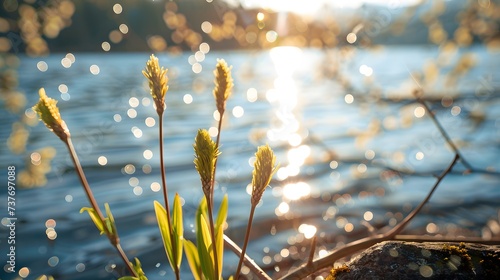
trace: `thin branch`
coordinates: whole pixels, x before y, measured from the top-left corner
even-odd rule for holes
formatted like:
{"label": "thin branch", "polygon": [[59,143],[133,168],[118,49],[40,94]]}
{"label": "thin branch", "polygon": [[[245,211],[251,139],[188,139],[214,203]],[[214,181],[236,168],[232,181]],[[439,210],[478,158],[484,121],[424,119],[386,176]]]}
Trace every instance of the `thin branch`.
{"label": "thin branch", "polygon": [[454,153],[458,155],[459,156],[462,163],[467,169],[472,170],[473,170],[473,168],[463,156],[460,151],[453,142],[448,134],[437,119],[435,115],[424,100],[421,97],[417,96],[416,99],[425,109],[428,112],[431,119],[434,123],[438,129],[439,131],[445,139],[449,146],[453,149]]}
{"label": "thin branch", "polygon": [[[243,262],[258,278],[260,280],[272,280],[272,278],[267,275],[255,262],[254,260],[250,259],[250,257],[246,254],[245,253]],[[223,237],[225,242],[225,246],[229,248],[232,251],[238,256],[242,256],[242,249],[236,244],[226,235],[224,233]]]}
{"label": "thin branch", "polygon": [[312,273],[318,270],[332,265],[336,260],[353,254],[360,250],[365,249],[380,242],[394,239],[395,236],[404,229],[407,224],[417,215],[427,201],[429,200],[439,184],[442,180],[452,169],[460,157],[457,153],[453,160],[446,170],[442,172],[438,179],[424,200],[420,203],[418,207],[411,212],[404,220],[387,233],[377,235],[357,240],[347,244],[347,245],[334,251],[328,255],[322,258],[320,258],[307,265],[303,265],[280,279],[302,279],[308,276]]}
{"label": "thin branch", "polygon": [[456,163],[460,158],[461,157],[457,154],[456,154],[452,162],[445,171],[443,171],[441,175],[438,177],[436,182],[428,194],[422,202],[401,222],[391,230],[385,234],[388,238],[392,238],[403,230],[406,226],[420,211],[423,207],[428,201],[429,200],[436,189],[445,176],[450,172]]}
{"label": "thin branch", "polygon": [[[72,160],[81,183],[83,187],[89,201],[92,207],[97,213],[102,224],[104,225],[106,224],[104,216],[99,206],[96,201],[88,182],[73,145],[70,137],[67,137],[66,141],[63,141],[66,145],[69,151]],[[130,274],[136,277],[138,276],[130,263],[128,258],[122,248],[120,244],[118,234],[116,233],[113,235],[107,234],[109,240],[111,244],[117,251],[121,258],[125,264]]]}
{"label": "thin branch", "polygon": [[312,240],[311,243],[311,247],[310,251],[307,265],[309,266],[312,265],[312,264],[314,257],[316,245],[317,237],[318,236],[314,235]]}

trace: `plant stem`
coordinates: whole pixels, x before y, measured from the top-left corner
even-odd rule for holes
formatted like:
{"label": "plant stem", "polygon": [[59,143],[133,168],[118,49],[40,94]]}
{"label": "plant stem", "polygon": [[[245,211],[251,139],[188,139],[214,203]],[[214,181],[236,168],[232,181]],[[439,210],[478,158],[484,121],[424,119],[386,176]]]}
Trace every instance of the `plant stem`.
{"label": "plant stem", "polygon": [[[214,268],[215,278],[213,279],[217,280],[220,278],[219,275],[219,270],[217,249],[217,245],[216,241],[215,234],[214,224],[212,203],[207,203],[208,209],[210,229],[210,231],[212,242],[212,247],[214,259]],[[207,198],[207,202],[211,200],[208,200],[213,198]]]}
{"label": "plant stem", "polygon": [[[224,110],[223,112],[220,112],[220,118],[218,122],[218,130],[216,140],[216,148],[219,149],[220,139],[222,124],[222,119],[224,114]],[[215,178],[217,166],[217,158],[214,165],[213,177],[211,188],[210,187],[211,192],[211,196],[209,202],[209,203],[213,203],[213,195],[215,183]]]}
{"label": "plant stem", "polygon": [[244,256],[244,262],[247,267],[249,267],[252,272],[257,276],[259,280],[272,280],[272,278],[267,275],[253,260],[249,258],[249,256],[245,254],[243,256],[241,248],[230,239],[227,235],[223,235],[226,247],[229,247],[238,257]]}
{"label": "plant stem", "polygon": [[410,222],[413,217],[415,217],[432,195],[441,181],[452,169],[460,157],[457,153],[451,163],[447,168],[438,178],[436,182],[428,194],[418,207],[411,212],[404,220],[387,233],[377,235],[357,240],[350,243],[339,249],[335,250],[325,257],[312,261],[313,262],[302,266],[289,273],[279,279],[303,279],[308,276],[316,270],[330,266],[338,259],[351,255],[360,250],[365,249],[380,242],[395,239],[398,233],[402,231],[406,225]]}
{"label": "plant stem", "polygon": [[[163,113],[158,112],[159,120],[159,138],[160,160],[160,170],[162,182],[163,195],[165,204],[166,215],[170,233],[170,241],[172,245],[173,258],[172,262],[176,262],[177,256],[176,257],[177,251],[177,246],[181,245],[176,243],[176,241],[173,235],[172,227],[173,227],[171,220],[169,203],[166,179],[166,173],[164,163],[164,158],[163,123]],[[174,272],[177,280],[181,279],[180,278],[180,272],[178,267],[176,263],[172,263],[174,268]]]}
{"label": "plant stem", "polygon": [[[210,190],[209,197],[206,196],[208,209],[211,239],[213,246],[214,265],[215,264],[214,270],[215,276],[215,280],[219,280],[218,261],[218,257],[216,245],[216,239],[214,226],[213,211],[213,196],[215,184],[215,179],[217,164],[217,158],[214,164],[214,169],[211,184]],[[224,112],[220,112],[220,118],[218,124],[218,129],[216,141],[216,145],[217,149],[219,148],[221,129],[222,124],[222,120]]]}
{"label": "plant stem", "polygon": [[255,210],[255,205],[252,204],[250,213],[247,225],[247,228],[244,241],[243,246],[235,276],[235,280],[238,280],[242,266],[243,261],[245,254],[249,238],[251,228],[254,214]]}
{"label": "plant stem", "polygon": [[163,114],[159,114],[159,139],[160,161],[160,169],[162,182],[163,196],[165,204],[165,207],[167,215],[167,219],[170,226],[171,226],[170,216],[170,212],[167,187],[166,179],[166,175],[164,163],[164,154],[163,133]]}
{"label": "plant stem", "polygon": [[[70,153],[70,155],[81,183],[83,187],[89,201],[92,207],[98,215],[103,225],[106,225],[104,216],[97,203],[90,187],[87,180],[75,150],[70,137],[67,137],[66,141],[64,141]],[[117,250],[119,254],[126,266],[130,274],[136,277],[138,276],[133,268],[121,246],[119,240],[118,233],[116,233],[112,236],[107,234],[108,238],[113,246]]]}
{"label": "plant stem", "polygon": [[73,145],[70,137],[68,137],[66,142],[64,143],[66,144],[68,149],[69,149],[70,155],[81,183],[83,187],[89,201],[91,205],[94,209],[98,215],[101,221],[105,224],[105,219],[97,203],[90,187],[84,173],[77,155]]}

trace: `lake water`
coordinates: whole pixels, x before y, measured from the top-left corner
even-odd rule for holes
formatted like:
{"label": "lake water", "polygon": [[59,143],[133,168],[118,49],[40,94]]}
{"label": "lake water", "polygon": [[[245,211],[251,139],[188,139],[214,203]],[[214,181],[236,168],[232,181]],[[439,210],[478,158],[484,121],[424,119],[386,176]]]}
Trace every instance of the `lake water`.
{"label": "lake water", "polygon": [[[500,53],[479,46],[451,53],[442,53],[435,46],[412,47],[387,47],[375,50],[302,50],[286,47],[263,51],[209,52],[201,63],[201,73],[195,74],[190,63],[197,62],[188,53],[177,56],[159,55],[160,64],[168,68],[169,84],[164,128],[167,181],[170,197],[177,191],[183,199],[186,238],[193,238],[193,216],[202,194],[198,176],[194,168],[192,143],[198,129],[216,127],[212,89],[216,58],[224,58],[232,67],[235,85],[233,95],[229,100],[221,137],[221,155],[218,162],[215,201],[217,206],[225,193],[229,194],[228,236],[241,246],[251,203],[245,187],[251,182],[251,161],[258,145],[269,143],[276,153],[281,167],[257,209],[247,253],[271,274],[282,272],[306,259],[310,240],[303,236],[315,227],[318,240],[317,256],[369,233],[366,223],[380,229],[402,220],[425,196],[436,180],[432,174],[439,174],[453,160],[453,155],[429,117],[411,95],[413,89],[423,87],[431,107],[466,159],[478,171],[463,176],[464,166],[459,163],[440,185],[429,203],[407,228],[405,233],[450,236],[481,236],[487,239],[499,234],[500,176],[491,172],[500,170],[500,115],[499,74]],[[141,71],[149,57],[147,53],[115,54],[76,54],[73,64],[67,69],[60,64],[66,54],[56,54],[43,58],[22,57],[19,72],[20,90],[26,93],[29,107],[37,103],[39,87],[44,87],[48,95],[58,100],[61,113],[69,128],[84,169],[99,204],[110,203],[124,249],[130,258],[138,256],[149,279],[170,279],[172,274],[161,243],[153,209],[153,200],[161,200],[158,146],[158,120]],[[30,130],[29,152],[51,145],[57,149],[45,187],[19,190],[17,194],[17,268],[29,267],[29,280],[41,274],[52,274],[58,279],[114,279],[122,270],[121,262],[106,238],[100,236],[86,214],[79,214],[80,208],[89,206],[63,143],[39,123]],[[11,164],[24,169],[24,158],[10,154],[3,146],[0,153],[2,169]],[[2,108],[1,137],[5,140],[16,117]],[[225,276],[235,271],[237,259],[229,250],[225,255]],[[46,220],[55,220],[56,239],[48,240]],[[476,62],[471,69],[455,67],[461,58]],[[183,260],[183,279],[190,279],[189,267]],[[42,60],[49,69],[43,73],[37,67]],[[8,200],[4,191],[1,195],[2,206]],[[441,66],[439,72],[432,71],[432,64]],[[1,227],[1,236],[7,236],[7,228]],[[7,245],[2,237],[2,253]]]}

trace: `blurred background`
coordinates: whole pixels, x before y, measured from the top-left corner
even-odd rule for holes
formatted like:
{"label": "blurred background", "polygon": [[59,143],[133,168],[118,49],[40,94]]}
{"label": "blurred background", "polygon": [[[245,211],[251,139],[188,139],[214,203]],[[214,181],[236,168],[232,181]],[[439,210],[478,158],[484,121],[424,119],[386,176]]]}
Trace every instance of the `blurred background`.
{"label": "blurred background", "polygon": [[[216,58],[224,58],[232,68],[235,86],[223,122],[215,198],[217,206],[224,194],[229,194],[228,236],[241,246],[250,206],[248,191],[256,146],[270,143],[281,165],[257,209],[248,254],[275,279],[300,264],[308,257],[312,236],[317,236],[316,258],[344,244],[398,224],[425,196],[439,175],[453,159],[454,154],[413,92],[418,89],[472,169],[459,162],[439,187],[428,204],[403,233],[434,236],[497,238],[500,234],[500,162],[500,71],[500,1],[483,0],[425,1],[227,0],[137,1],[4,0],[0,9],[0,168],[16,165],[16,274],[7,274],[6,258],[7,246],[7,191],[0,193],[2,224],[0,228],[1,279],[34,279],[43,273],[59,279],[116,279],[126,271],[106,238],[99,236],[89,217],[78,211],[88,205],[64,144],[41,124],[32,110],[41,87],[58,102],[61,114],[69,127],[80,160],[99,204],[109,203],[114,214],[124,249],[130,258],[138,256],[149,279],[168,279],[174,276],[165,256],[153,210],[153,200],[161,200],[158,146],[158,120],[142,70],[152,52],[168,70],[169,88],[166,98],[165,126],[166,174],[170,194],[177,192],[183,197],[186,238],[194,239],[194,213],[203,194],[194,168],[192,144],[198,128],[205,128],[216,137],[218,119],[212,94]],[[224,276],[236,270],[237,256],[225,251]],[[184,259],[182,277],[189,279],[190,271]]]}

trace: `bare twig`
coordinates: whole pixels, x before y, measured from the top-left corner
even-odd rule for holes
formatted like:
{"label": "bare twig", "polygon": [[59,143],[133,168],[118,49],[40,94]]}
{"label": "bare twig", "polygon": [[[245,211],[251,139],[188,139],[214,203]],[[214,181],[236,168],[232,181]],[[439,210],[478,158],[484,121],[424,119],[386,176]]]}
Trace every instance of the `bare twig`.
{"label": "bare twig", "polygon": [[460,158],[460,160],[464,166],[468,169],[472,171],[474,169],[473,168],[463,156],[460,151],[456,146],[448,134],[437,119],[434,113],[427,104],[424,99],[423,99],[417,94],[416,95],[415,93],[416,99],[425,109],[428,113],[431,119],[434,123],[438,129],[439,131],[445,139],[448,145],[451,147],[455,154],[457,154]]}
{"label": "bare twig", "polygon": [[353,254],[360,250],[365,249],[380,242],[394,239],[397,234],[402,231],[411,220],[415,217],[425,204],[429,200],[439,184],[442,180],[452,169],[460,157],[457,153],[453,160],[446,170],[440,175],[428,194],[418,207],[411,212],[404,220],[387,233],[377,235],[357,240],[347,244],[347,245],[334,251],[328,255],[301,266],[280,279],[302,279],[319,269],[331,266],[336,260]]}
{"label": "bare twig", "polygon": [[311,247],[310,251],[307,265],[309,266],[312,265],[312,264],[314,257],[316,245],[317,238],[316,235],[312,238],[311,243]]}
{"label": "bare twig", "polygon": [[[245,253],[243,263],[257,276],[259,280],[271,280],[272,278],[267,275],[255,262],[254,260],[250,259],[248,255],[246,254]],[[228,236],[224,234],[223,237],[225,242],[225,246],[227,247],[234,252],[237,256],[241,256],[242,255],[242,251],[240,247],[231,240]]]}

